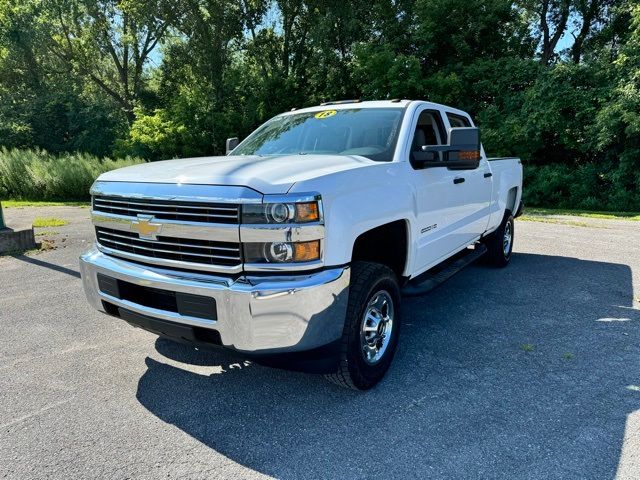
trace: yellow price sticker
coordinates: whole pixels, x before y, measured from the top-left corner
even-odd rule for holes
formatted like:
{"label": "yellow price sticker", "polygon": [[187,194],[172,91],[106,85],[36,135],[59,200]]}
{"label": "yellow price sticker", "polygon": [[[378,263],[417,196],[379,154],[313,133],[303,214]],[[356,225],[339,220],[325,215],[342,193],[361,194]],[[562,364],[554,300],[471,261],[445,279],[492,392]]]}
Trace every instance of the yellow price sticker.
{"label": "yellow price sticker", "polygon": [[316,119],[324,119],[332,116],[336,114],[338,112],[335,110],[325,110],[327,111],[318,112],[315,116]]}

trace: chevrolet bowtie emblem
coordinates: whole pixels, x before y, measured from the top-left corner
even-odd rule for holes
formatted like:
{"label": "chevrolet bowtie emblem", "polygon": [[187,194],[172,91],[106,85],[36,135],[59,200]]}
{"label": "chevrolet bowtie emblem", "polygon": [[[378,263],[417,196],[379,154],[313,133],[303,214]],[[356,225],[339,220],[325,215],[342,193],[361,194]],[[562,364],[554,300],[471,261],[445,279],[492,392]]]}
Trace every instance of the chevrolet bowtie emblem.
{"label": "chevrolet bowtie emblem", "polygon": [[136,231],[139,235],[140,238],[155,240],[158,238],[156,237],[160,232],[162,228],[162,224],[156,223],[152,223],[153,216],[138,215],[138,219],[131,224],[131,229]]}

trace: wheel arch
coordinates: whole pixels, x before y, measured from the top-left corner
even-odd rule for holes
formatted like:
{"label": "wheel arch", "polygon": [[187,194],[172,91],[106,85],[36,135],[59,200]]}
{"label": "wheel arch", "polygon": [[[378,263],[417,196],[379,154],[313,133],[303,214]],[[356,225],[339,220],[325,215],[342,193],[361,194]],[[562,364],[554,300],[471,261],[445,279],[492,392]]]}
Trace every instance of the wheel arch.
{"label": "wheel arch", "polygon": [[386,223],[369,229],[359,234],[354,241],[351,254],[351,261],[365,261],[379,263],[387,266],[392,269],[399,279],[404,279],[408,264],[410,253],[409,249],[410,241],[410,226],[409,221],[405,219],[401,219]]}
{"label": "wheel arch", "polygon": [[517,207],[516,203],[518,196],[518,187],[514,186],[508,190],[506,197],[505,204],[505,210],[509,210],[514,215]]}

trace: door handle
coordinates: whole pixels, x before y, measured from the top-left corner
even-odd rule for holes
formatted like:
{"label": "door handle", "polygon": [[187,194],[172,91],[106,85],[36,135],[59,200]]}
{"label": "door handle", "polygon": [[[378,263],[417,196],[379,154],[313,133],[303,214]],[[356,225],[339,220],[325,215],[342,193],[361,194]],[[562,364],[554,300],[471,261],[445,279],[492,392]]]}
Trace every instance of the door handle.
{"label": "door handle", "polygon": [[465,178],[459,177],[455,178],[454,177],[453,183],[456,184],[460,184],[464,182],[465,182]]}
{"label": "door handle", "polygon": [[486,173],[484,173],[484,178],[488,178],[492,177],[492,173],[490,172]]}

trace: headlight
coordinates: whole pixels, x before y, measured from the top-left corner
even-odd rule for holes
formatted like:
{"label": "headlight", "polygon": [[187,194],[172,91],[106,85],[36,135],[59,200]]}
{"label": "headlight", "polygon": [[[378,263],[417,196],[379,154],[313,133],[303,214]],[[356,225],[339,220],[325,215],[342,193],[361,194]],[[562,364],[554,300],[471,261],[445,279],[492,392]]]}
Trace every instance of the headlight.
{"label": "headlight", "polygon": [[320,240],[314,240],[305,242],[277,242],[255,243],[246,243],[243,245],[245,262],[250,263],[294,263],[315,261],[320,259]]}
{"label": "headlight", "polygon": [[250,204],[242,206],[242,223],[247,224],[276,224],[299,223],[307,223],[321,221],[319,200],[314,201],[297,203],[276,203]]}

